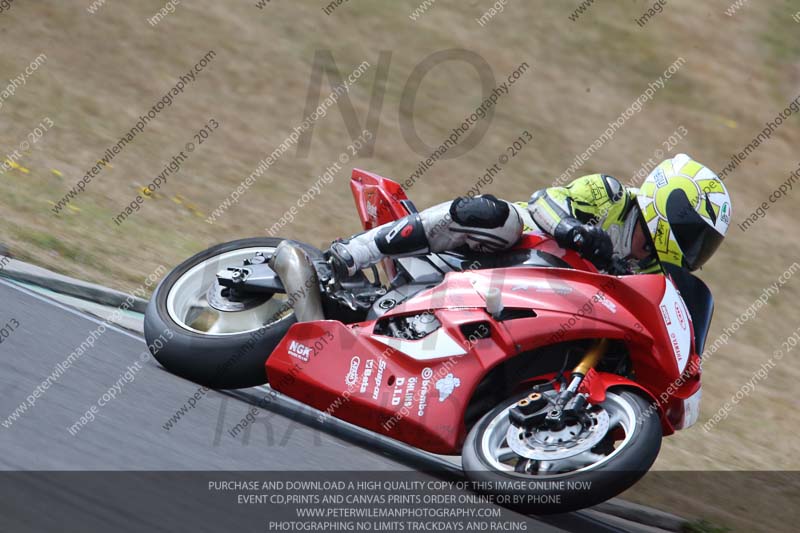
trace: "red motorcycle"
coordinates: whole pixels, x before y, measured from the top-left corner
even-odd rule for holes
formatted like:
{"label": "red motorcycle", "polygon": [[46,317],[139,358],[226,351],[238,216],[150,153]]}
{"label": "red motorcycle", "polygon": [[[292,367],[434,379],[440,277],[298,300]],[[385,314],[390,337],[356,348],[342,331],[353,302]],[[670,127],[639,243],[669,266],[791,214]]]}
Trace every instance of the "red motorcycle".
{"label": "red motorcycle", "polygon": [[[650,468],[660,449],[661,437],[691,426],[697,419],[701,395],[700,358],[714,307],[710,291],[699,279],[684,271],[642,275],[605,274],[574,252],[560,248],[548,235],[527,232],[513,250],[493,255],[447,252],[382,261],[383,276],[375,267],[346,280],[336,279],[320,250],[298,242],[276,238],[250,238],[217,245],[181,263],[161,282],[150,302],[145,319],[145,334],[153,354],[166,369],[212,388],[242,388],[269,382],[273,390],[316,408],[322,421],[332,416],[435,454],[461,455],[464,471],[479,490],[502,495],[518,509],[539,514],[569,511],[599,503],[629,488]],[[417,211],[396,182],[356,169],[350,183],[365,230]],[[173,336],[166,344],[155,342],[167,329]]]}

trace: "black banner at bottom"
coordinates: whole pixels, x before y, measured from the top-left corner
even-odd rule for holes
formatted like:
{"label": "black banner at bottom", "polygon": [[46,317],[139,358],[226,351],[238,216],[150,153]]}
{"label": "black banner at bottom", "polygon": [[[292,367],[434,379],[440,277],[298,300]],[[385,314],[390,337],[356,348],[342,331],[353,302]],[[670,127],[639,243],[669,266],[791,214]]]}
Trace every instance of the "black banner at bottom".
{"label": "black banner at bottom", "polygon": [[[442,532],[561,531],[550,524],[508,509],[529,503],[525,499],[538,498],[537,505],[554,503],[565,494],[579,495],[603,488],[555,481],[529,481],[536,486],[476,484],[460,479],[446,479],[414,471],[352,472],[341,471],[165,472],[36,472],[0,472],[0,531],[18,532],[177,531],[296,532],[344,532],[359,531]],[[627,494],[646,494],[647,499],[663,497],[661,509],[681,515],[686,502],[701,503],[716,511],[731,510],[729,522],[764,523],[764,511],[770,513],[768,522],[797,524],[796,502],[800,501],[800,472],[652,472]]]}

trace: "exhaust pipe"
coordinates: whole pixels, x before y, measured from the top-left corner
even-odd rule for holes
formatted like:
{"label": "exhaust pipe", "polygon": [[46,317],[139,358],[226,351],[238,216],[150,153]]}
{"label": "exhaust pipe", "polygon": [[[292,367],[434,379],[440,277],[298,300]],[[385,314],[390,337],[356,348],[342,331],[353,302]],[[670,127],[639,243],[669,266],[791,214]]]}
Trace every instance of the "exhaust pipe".
{"label": "exhaust pipe", "polygon": [[305,322],[325,319],[323,311],[317,274],[304,250],[294,241],[284,240],[277,247],[274,254],[268,264],[278,275],[284,287],[298,322]]}

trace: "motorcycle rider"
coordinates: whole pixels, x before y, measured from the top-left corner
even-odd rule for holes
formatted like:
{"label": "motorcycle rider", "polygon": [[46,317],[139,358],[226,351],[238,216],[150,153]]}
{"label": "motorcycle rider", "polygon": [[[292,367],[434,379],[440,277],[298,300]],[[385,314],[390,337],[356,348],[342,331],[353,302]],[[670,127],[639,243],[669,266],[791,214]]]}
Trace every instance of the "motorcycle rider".
{"label": "motorcycle rider", "polygon": [[626,188],[612,176],[597,174],[584,176],[563,187],[549,187],[535,192],[528,202],[511,203],[486,194],[470,198],[460,197],[334,243],[327,252],[331,265],[339,277],[348,277],[386,257],[398,257],[463,249],[490,253],[511,248],[524,232],[538,229],[553,236],[560,247],[574,249],[601,269],[607,269],[614,257],[627,262],[633,273],[661,272],[664,263],[694,271],[703,265],[723,240],[731,219],[731,199],[723,183],[713,171],[683,153],[660,163],[648,176],[640,188]]}

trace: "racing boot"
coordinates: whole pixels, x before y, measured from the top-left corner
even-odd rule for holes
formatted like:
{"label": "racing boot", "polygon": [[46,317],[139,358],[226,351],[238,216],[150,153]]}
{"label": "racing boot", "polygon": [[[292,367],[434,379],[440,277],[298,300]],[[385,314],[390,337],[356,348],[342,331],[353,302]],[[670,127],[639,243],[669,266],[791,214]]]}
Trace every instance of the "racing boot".
{"label": "racing boot", "polygon": [[361,270],[375,264],[385,257],[402,257],[412,255],[429,253],[429,245],[420,215],[416,213],[402,218],[397,221],[382,225],[347,239],[333,242],[326,255],[337,278],[342,279],[353,276]]}

